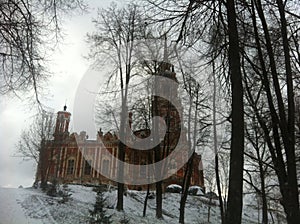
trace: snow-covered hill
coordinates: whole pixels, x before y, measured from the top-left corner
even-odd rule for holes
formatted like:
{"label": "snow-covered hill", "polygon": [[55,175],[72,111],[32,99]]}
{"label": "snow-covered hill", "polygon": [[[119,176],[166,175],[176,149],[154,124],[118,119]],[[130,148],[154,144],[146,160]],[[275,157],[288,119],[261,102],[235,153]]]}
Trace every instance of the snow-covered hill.
{"label": "snow-covered hill", "polygon": [[[71,199],[65,203],[61,203],[61,198],[48,196],[39,190],[31,188],[22,188],[16,189],[0,188],[0,224],[21,224],[52,223],[57,224],[66,223],[85,223],[89,214],[88,209],[92,209],[95,199],[96,194],[91,187],[87,187],[76,185],[68,185],[72,194]],[[143,207],[143,203],[145,196],[145,192],[133,191],[128,191],[127,195],[124,199],[125,215],[131,221],[128,223],[147,223],[151,224],[170,223],[178,223],[180,194],[172,193],[164,193],[163,206],[164,220],[157,220],[155,217],[155,199],[148,199],[147,217],[142,218]],[[196,224],[207,223],[208,217],[208,211],[210,206],[210,223],[220,223],[219,208],[215,205],[209,205],[207,198],[198,196],[189,196],[186,207],[186,223]],[[244,212],[243,217],[243,223],[257,223],[257,211],[247,207]],[[118,212],[114,209],[107,209],[107,213],[112,215],[113,223],[119,223],[124,216],[123,212]],[[116,200],[117,192],[114,190],[106,193],[108,206],[112,207],[116,205]]]}

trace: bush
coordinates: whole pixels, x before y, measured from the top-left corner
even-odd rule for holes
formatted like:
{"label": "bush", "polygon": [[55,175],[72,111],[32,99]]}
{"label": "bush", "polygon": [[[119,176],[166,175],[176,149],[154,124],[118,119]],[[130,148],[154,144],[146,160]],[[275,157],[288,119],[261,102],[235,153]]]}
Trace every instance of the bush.
{"label": "bush", "polygon": [[63,186],[63,190],[60,190],[59,192],[59,196],[63,197],[61,198],[63,199],[59,202],[61,203],[65,203],[69,201],[71,197],[72,194],[70,193],[70,189],[69,189],[67,184],[64,184]]}
{"label": "bush", "polygon": [[47,196],[48,195],[52,197],[54,197],[58,196],[57,187],[58,189],[58,183],[56,179],[54,179],[51,184],[48,185],[46,189]]}
{"label": "bush", "polygon": [[122,224],[129,224],[129,220],[130,222],[129,218],[126,217],[125,212],[123,214],[122,220],[121,218],[119,222]]}
{"label": "bush", "polygon": [[154,199],[155,197],[155,193],[153,192],[149,192],[148,199]]}

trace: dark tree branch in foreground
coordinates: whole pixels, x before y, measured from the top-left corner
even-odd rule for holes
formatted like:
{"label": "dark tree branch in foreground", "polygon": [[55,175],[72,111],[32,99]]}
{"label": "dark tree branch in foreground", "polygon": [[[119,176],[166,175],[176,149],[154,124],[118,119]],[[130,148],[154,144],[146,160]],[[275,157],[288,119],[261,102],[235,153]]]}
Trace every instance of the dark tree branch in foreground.
{"label": "dark tree branch in foreground", "polygon": [[52,0],[48,1],[42,0],[33,0],[29,1],[19,0],[4,0],[0,2],[0,79],[1,83],[0,88],[0,94],[15,93],[22,91],[34,91],[36,101],[39,103],[39,92],[43,83],[47,78],[49,74],[46,70],[46,60],[47,56],[51,50],[58,41],[60,34],[61,27],[60,22],[62,14],[68,13],[77,8],[85,9],[85,6],[81,0]]}

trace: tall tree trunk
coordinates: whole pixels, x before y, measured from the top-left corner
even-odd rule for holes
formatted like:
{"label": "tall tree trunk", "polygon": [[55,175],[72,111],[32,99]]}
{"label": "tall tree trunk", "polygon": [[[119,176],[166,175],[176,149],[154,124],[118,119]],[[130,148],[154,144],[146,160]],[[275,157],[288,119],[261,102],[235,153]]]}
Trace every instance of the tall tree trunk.
{"label": "tall tree trunk", "polygon": [[[186,163],[186,168],[183,180],[182,187],[181,197],[180,204],[180,209],[179,207],[180,212],[179,219],[179,223],[184,223],[185,206],[187,198],[189,185],[192,172],[193,160],[193,155],[192,153],[192,157],[189,159],[187,165]],[[191,141],[192,141],[191,136],[191,127],[192,105],[193,103],[192,98],[193,96],[192,95],[191,84],[189,80],[187,82],[188,93],[189,95],[189,101],[188,118],[187,125],[188,125],[187,129],[187,133],[188,149],[191,150],[192,150],[192,146]],[[197,115],[197,110],[195,112],[196,114],[194,115]],[[193,127],[196,128],[196,127],[197,126]],[[197,104],[197,99],[196,102]]]}
{"label": "tall tree trunk", "polygon": [[162,181],[158,181],[157,183],[156,181],[156,216],[158,219],[162,219],[163,218],[162,211]]}
{"label": "tall tree trunk", "polygon": [[[156,189],[156,216],[158,219],[162,219],[163,218],[162,211],[162,181],[160,180],[155,183]],[[159,143],[155,148],[155,162],[156,162],[160,161],[161,157],[161,148]],[[162,166],[161,169],[155,170],[155,174],[156,174],[158,179],[161,179],[161,174]],[[155,103],[156,106],[155,107],[157,111],[157,100]],[[154,132],[158,134],[158,131]],[[158,124],[159,123],[155,124],[158,125]],[[157,130],[159,129],[154,129]]]}
{"label": "tall tree trunk", "polygon": [[[150,190],[150,184],[148,184],[147,187],[147,191],[144,203],[143,216],[144,217],[146,216],[147,204],[149,196]],[[150,164],[153,163],[152,155],[152,151],[151,151],[149,152],[148,153],[148,158],[147,156],[148,163],[146,164]],[[150,175],[150,170],[149,168],[148,171],[148,175]],[[151,173],[153,173],[153,169],[152,171]],[[147,128],[149,128],[148,125]]]}
{"label": "tall tree trunk", "polygon": [[189,160],[187,166],[186,173],[185,177],[183,181],[183,191],[181,196],[180,205],[180,210],[179,223],[184,223],[185,206],[188,194],[188,190],[190,185],[191,176],[192,176],[193,167],[193,163],[194,153]]}
{"label": "tall tree trunk", "polygon": [[[286,118],[286,109],[283,102],[281,92],[278,81],[277,69],[269,33],[266,21],[260,0],[257,0],[256,5],[261,22],[263,26],[267,50],[271,66],[273,83],[277,99],[278,105],[279,117],[277,118],[280,129],[281,137],[286,156],[287,164],[287,170],[283,161],[283,157],[280,144],[275,145],[275,148],[278,155],[276,160],[272,159],[278,171],[276,172],[278,176],[283,201],[283,205],[287,218],[288,223],[299,223],[300,221],[299,201],[296,172],[295,151],[295,143],[294,114],[295,110],[294,105],[294,98],[292,76],[288,43],[287,36],[285,15],[284,14],[284,7],[281,0],[277,0],[278,7],[280,12],[281,32],[283,43],[285,62],[286,76],[288,100],[288,118]],[[280,163],[276,166],[279,161]]]}
{"label": "tall tree trunk", "polygon": [[[117,207],[116,207],[118,211],[122,211],[124,209],[123,206],[124,185],[123,181],[124,173],[124,165],[122,162],[125,162],[125,152],[126,146],[123,142],[119,140],[119,158],[118,158],[121,162],[118,164],[118,181]],[[127,83],[124,94],[122,97],[122,110],[121,114],[120,131],[119,136],[120,134],[120,139],[122,140],[125,138],[126,134],[125,125],[128,112],[126,102],[127,104],[127,91],[128,83]],[[121,84],[121,88],[123,89],[123,87]]]}
{"label": "tall tree trunk", "polygon": [[288,213],[287,214],[287,219],[288,223],[300,223],[299,197],[298,187],[297,180],[296,163],[295,152],[295,111],[294,96],[293,81],[290,57],[289,46],[287,34],[287,24],[285,16],[284,4],[283,4],[282,0],[277,0],[280,15],[281,29],[281,33],[283,42],[284,56],[285,60],[286,80],[287,85],[288,105],[288,109],[287,138],[288,144],[286,148],[287,166],[287,174],[288,187],[289,185],[286,203]]}
{"label": "tall tree trunk", "polygon": [[41,143],[41,147],[39,153],[38,171],[39,175],[40,173],[41,183],[41,187],[43,190],[46,189],[47,185],[46,173],[47,169],[46,153],[45,140],[46,139],[42,139]]}
{"label": "tall tree trunk", "polygon": [[[117,204],[116,208],[118,211],[122,211],[123,209],[123,203],[124,187],[124,183],[120,182],[118,182],[117,200]],[[124,145],[120,140],[119,145],[119,159],[120,161],[124,161],[125,157],[125,154]],[[123,179],[124,173],[124,166],[119,163],[118,166],[118,175],[119,181]]]}
{"label": "tall tree trunk", "polygon": [[[286,174],[285,167],[282,154],[281,143],[278,128],[279,130],[279,118],[277,112],[275,108],[273,97],[271,91],[270,83],[268,77],[267,71],[263,55],[258,31],[256,21],[254,6],[254,2],[252,2],[253,19],[253,24],[255,35],[255,39],[261,67],[262,69],[262,73],[261,80],[262,78],[262,83],[266,92],[268,104],[272,120],[272,126],[273,136],[275,147],[273,146],[272,141],[269,134],[270,132],[265,122],[262,118],[257,109],[253,99],[250,92],[248,95],[252,102],[256,116],[264,132],[265,137],[269,150],[271,154],[272,160],[274,167],[276,167],[275,171],[278,178],[281,193],[285,199],[286,192],[283,186],[287,179]],[[260,1],[257,0],[255,6],[257,7],[258,13],[263,25],[268,52],[270,59],[273,63],[271,63],[273,72],[277,70],[274,68],[274,61],[272,55],[273,55],[271,47],[270,39],[268,34],[267,25],[264,17],[263,12]]]}
{"label": "tall tree trunk", "polygon": [[243,186],[243,167],[244,155],[243,157],[244,149],[244,116],[243,95],[242,78],[240,62],[239,47],[239,41],[237,29],[235,6],[235,0],[227,0],[227,16],[229,39],[229,68],[232,93],[232,126],[230,163],[229,184],[228,200],[226,214],[226,224],[236,224],[241,223],[242,214]]}
{"label": "tall tree trunk", "polygon": [[258,159],[259,165],[259,170],[261,186],[261,194],[260,196],[262,200],[262,224],[267,224],[268,222],[268,209],[266,196],[265,185],[265,179],[263,165],[262,159],[259,155],[259,151],[257,150]]}
{"label": "tall tree trunk", "polygon": [[[185,207],[186,202],[192,174],[193,170],[193,159],[194,159],[197,142],[197,137],[198,128],[197,130],[198,118],[199,96],[199,88],[200,90],[199,84],[193,82],[194,80],[189,77],[188,80],[185,76],[184,79],[184,84],[189,96],[189,102],[188,119],[187,126],[188,124],[187,133],[188,148],[191,154],[191,156],[187,163],[187,166],[183,181],[182,188],[182,193],[180,203],[180,210],[179,223],[184,223]],[[193,115],[193,120],[192,117],[192,112],[193,104],[195,104],[194,114]],[[193,122],[193,130],[192,129],[192,120]],[[192,87],[194,85],[192,84],[196,84],[196,86]],[[191,136],[192,132],[193,131],[193,135],[192,134]]]}
{"label": "tall tree trunk", "polygon": [[[156,216],[159,220],[163,218],[162,211],[162,185],[161,176],[162,168],[164,167],[160,167],[160,169],[155,170],[155,174],[158,181],[155,183],[156,189]],[[160,116],[158,112],[158,97],[156,94],[158,85],[156,75],[157,77],[157,71],[155,71],[154,82],[154,92],[153,111],[153,116]],[[161,144],[158,144],[154,149],[155,162],[158,163],[161,159],[162,154],[161,149]],[[159,142],[159,124],[156,120],[153,125],[154,134],[155,142]]]}
{"label": "tall tree trunk", "polygon": [[219,166],[218,147],[217,135],[216,112],[216,91],[217,93],[216,86],[216,80],[215,67],[215,63],[213,60],[212,64],[213,68],[213,133],[214,143],[215,163],[215,168],[216,182],[218,194],[219,201],[220,207],[221,219],[221,223],[224,224],[225,222],[224,217],[225,219],[224,212],[224,208],[222,196],[221,186],[220,181],[219,170]]}
{"label": "tall tree trunk", "polygon": [[147,203],[149,196],[150,188],[150,184],[147,185],[147,190],[144,203],[143,213],[143,217],[147,216],[146,215]]}

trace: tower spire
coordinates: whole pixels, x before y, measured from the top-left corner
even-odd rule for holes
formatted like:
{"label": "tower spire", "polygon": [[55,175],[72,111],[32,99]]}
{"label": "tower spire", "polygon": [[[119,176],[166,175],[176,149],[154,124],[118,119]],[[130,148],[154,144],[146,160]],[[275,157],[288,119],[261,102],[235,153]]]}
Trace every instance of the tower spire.
{"label": "tower spire", "polygon": [[63,108],[65,112],[67,108],[66,104],[67,100],[66,98],[65,103],[64,107]]}
{"label": "tower spire", "polygon": [[53,136],[54,134],[54,139],[62,139],[68,136],[69,135],[68,128],[69,130],[69,125],[71,114],[70,112],[67,112],[67,108],[66,104],[63,108],[63,111],[58,111],[57,115],[56,122],[55,130]]}

